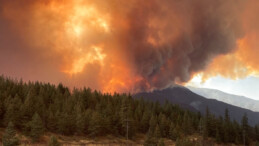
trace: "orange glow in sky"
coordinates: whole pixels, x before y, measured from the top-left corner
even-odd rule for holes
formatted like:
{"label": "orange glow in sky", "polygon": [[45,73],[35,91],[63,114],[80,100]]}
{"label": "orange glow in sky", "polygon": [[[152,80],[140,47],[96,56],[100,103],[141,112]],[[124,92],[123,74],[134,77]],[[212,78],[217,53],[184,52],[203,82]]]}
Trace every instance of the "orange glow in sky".
{"label": "orange glow in sky", "polygon": [[199,1],[155,0],[146,1],[132,0],[125,1],[119,0],[48,0],[44,1],[38,0],[22,0],[18,1],[1,1],[0,12],[0,32],[5,37],[0,37],[0,74],[21,78],[25,80],[37,80],[55,83],[62,82],[71,87],[79,87],[88,86],[95,89],[107,92],[136,92],[140,91],[166,88],[175,83],[186,84],[193,78],[198,78],[204,81],[218,75],[235,80],[249,76],[257,76],[259,71],[259,43],[259,22],[257,18],[259,2],[255,0],[242,1],[238,0],[234,2],[222,0],[218,1]]}

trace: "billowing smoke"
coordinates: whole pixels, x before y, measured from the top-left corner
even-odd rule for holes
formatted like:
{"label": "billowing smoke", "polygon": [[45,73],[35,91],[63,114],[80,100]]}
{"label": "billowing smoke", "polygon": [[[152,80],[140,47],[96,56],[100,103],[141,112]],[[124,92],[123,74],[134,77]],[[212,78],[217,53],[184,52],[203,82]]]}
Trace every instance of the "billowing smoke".
{"label": "billowing smoke", "polygon": [[259,3],[252,0],[248,1],[236,0],[195,0],[191,1],[187,0],[130,0],[126,1],[116,0],[24,0],[11,1],[0,0],[0,73],[10,76],[32,80],[37,80],[55,83],[62,82],[72,87],[90,86],[95,89],[109,92],[118,91],[139,91],[165,88],[175,83],[184,83],[189,81],[195,74],[206,70],[215,57],[235,53],[239,46],[242,39],[247,36],[248,29],[244,22],[251,21],[244,19],[253,14],[248,8],[253,3]]}
{"label": "billowing smoke", "polygon": [[236,41],[237,46],[234,51],[229,53],[225,55],[220,55],[214,58],[207,68],[203,72],[203,78],[206,79],[212,76],[219,75],[219,74],[225,77],[234,79],[243,78],[247,77],[248,75],[259,76],[259,60],[258,56],[259,52],[259,19],[256,18],[259,12],[259,8],[258,10],[259,5],[258,1],[254,0],[250,0],[243,3],[243,8],[239,10],[241,12],[238,18],[242,27],[243,34],[241,38]]}
{"label": "billowing smoke", "polygon": [[157,88],[165,87],[176,81],[179,82],[187,82],[193,73],[203,70],[207,65],[215,56],[231,52],[236,46],[236,40],[243,35],[242,34],[240,23],[238,18],[240,9],[238,6],[231,6],[234,4],[224,1],[199,1],[163,1],[152,4],[153,8],[150,8],[146,6],[140,6],[133,11],[131,23],[131,28],[127,36],[130,37],[129,42],[126,43],[127,50],[131,51],[138,73],[148,82],[147,85]]}

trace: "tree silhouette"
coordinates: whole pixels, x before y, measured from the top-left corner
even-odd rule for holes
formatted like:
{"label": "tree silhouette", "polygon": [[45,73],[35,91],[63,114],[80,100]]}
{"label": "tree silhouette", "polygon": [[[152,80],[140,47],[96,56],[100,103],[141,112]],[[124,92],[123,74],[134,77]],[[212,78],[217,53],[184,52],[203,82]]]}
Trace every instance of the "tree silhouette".
{"label": "tree silhouette", "polygon": [[14,146],[19,145],[19,141],[17,137],[16,138],[16,134],[13,123],[11,122],[9,122],[4,134],[2,139],[3,143],[3,146]]}
{"label": "tree silhouette", "polygon": [[48,146],[60,146],[61,145],[58,140],[55,136],[51,136],[49,141]]}
{"label": "tree silhouette", "polygon": [[33,116],[31,121],[30,124],[31,127],[30,136],[34,142],[38,141],[40,137],[44,132],[44,127],[41,119],[39,115],[37,114],[39,113],[35,113]]}

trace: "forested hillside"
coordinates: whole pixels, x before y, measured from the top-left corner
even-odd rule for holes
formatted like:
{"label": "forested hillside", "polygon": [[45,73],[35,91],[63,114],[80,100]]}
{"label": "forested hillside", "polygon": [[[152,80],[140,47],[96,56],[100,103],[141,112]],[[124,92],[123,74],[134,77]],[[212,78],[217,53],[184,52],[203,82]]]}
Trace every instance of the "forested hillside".
{"label": "forested hillside", "polygon": [[[216,116],[220,116],[224,117],[225,115],[225,110],[228,109],[230,117],[231,120],[235,120],[239,122],[239,123],[243,120],[243,115],[246,114],[249,120],[248,123],[249,125],[254,126],[258,124],[259,122],[259,112],[254,112],[250,110],[231,105],[214,99],[208,99],[202,96],[198,95],[194,93],[188,89],[182,86],[176,86],[160,90],[155,90],[151,92],[144,92],[135,94],[132,96],[137,98],[141,97],[145,100],[153,101],[154,102],[159,101],[159,103],[163,104],[166,100],[170,102],[171,103],[176,104],[185,109],[187,109],[194,112],[200,112],[204,115],[206,114],[206,110],[208,106],[209,107],[210,113]],[[245,101],[239,101],[245,104],[246,104]]]}
{"label": "forested hillside", "polygon": [[182,140],[188,135],[197,134],[202,135],[205,140],[209,137],[215,138],[218,143],[230,143],[242,144],[245,137],[246,143],[259,140],[259,126],[250,127],[245,114],[240,125],[237,121],[231,121],[226,108],[225,117],[216,117],[210,113],[208,108],[204,116],[198,113],[191,112],[184,110],[179,107],[168,102],[162,105],[157,102],[149,102],[142,99],[133,99],[130,94],[109,94],[93,91],[88,88],[70,90],[61,84],[57,86],[38,82],[33,82],[23,83],[25,82],[9,79],[2,76],[0,78],[0,126],[4,128],[8,127],[6,130],[6,134],[2,137],[2,141],[8,142],[12,141],[19,142],[19,140],[12,137],[10,139],[11,131],[18,131],[30,138],[33,142],[37,142],[45,132],[51,132],[66,135],[81,135],[89,137],[112,135],[120,137],[127,137],[127,130],[129,139],[134,139],[137,133],[141,133],[146,135],[145,141],[145,145],[155,144],[163,145],[163,140],[160,138],[167,138],[181,142],[185,142],[190,144],[195,142]]}

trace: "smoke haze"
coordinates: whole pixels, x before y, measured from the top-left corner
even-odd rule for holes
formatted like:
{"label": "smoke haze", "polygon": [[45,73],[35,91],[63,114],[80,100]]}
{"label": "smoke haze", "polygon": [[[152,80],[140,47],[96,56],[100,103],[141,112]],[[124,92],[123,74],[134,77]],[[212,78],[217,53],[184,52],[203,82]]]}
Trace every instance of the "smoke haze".
{"label": "smoke haze", "polygon": [[203,73],[205,78],[219,74],[232,78],[237,78],[257,73],[259,68],[258,49],[259,20],[255,18],[258,13],[259,2],[255,0],[220,0],[216,1],[210,0],[151,0],[147,1],[141,0],[130,0],[126,1],[116,0],[18,0],[11,1],[0,0],[0,73],[8,76],[20,78],[26,80],[37,80],[54,83],[62,82],[71,87],[79,87],[88,86],[95,89],[107,92],[125,92],[129,91],[134,92],[165,88],[175,83],[187,83],[195,74]]}

